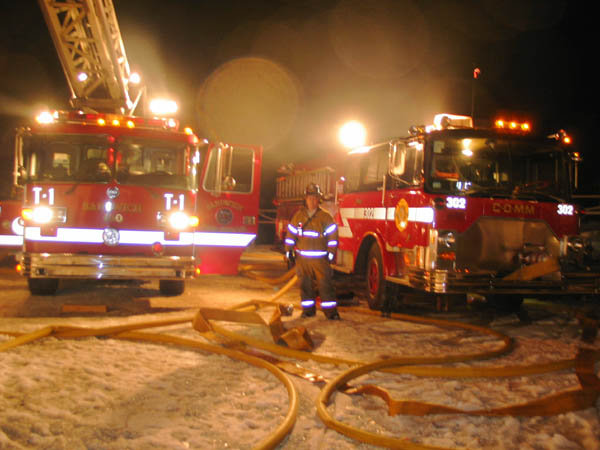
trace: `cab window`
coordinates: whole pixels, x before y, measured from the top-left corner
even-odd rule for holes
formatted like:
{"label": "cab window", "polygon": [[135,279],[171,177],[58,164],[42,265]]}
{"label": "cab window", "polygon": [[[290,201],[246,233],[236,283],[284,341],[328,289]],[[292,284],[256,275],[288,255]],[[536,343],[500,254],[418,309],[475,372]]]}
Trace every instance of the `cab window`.
{"label": "cab window", "polygon": [[408,143],[403,141],[399,141],[391,144],[390,155],[390,174],[394,178],[401,181],[406,185],[416,185],[420,184],[422,179],[423,157],[423,144],[417,141],[409,141]]}
{"label": "cab window", "polygon": [[356,192],[382,189],[383,180],[388,171],[389,157],[389,144],[385,143],[372,148],[367,152],[348,155],[345,172],[346,176],[344,187],[345,192]]}
{"label": "cab window", "polygon": [[203,185],[204,189],[208,191],[247,193],[252,192],[253,184],[254,154],[254,150],[250,148],[237,147],[226,145],[221,145],[212,148],[208,157],[206,174]]}

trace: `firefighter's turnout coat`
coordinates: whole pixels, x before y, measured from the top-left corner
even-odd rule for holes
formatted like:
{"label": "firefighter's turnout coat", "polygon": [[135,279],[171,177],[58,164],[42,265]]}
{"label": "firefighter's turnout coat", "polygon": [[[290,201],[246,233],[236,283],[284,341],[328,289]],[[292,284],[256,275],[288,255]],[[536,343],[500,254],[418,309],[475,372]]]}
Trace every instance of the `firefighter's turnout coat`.
{"label": "firefighter's turnout coat", "polygon": [[330,214],[321,208],[317,208],[316,212],[311,217],[307,208],[303,207],[294,214],[288,226],[285,242],[286,252],[296,251],[296,272],[300,282],[301,299],[303,308],[315,306],[316,294],[313,283],[316,282],[321,301],[322,309],[332,308],[337,306],[332,280],[333,272],[329,262],[333,260],[338,244],[338,228]]}

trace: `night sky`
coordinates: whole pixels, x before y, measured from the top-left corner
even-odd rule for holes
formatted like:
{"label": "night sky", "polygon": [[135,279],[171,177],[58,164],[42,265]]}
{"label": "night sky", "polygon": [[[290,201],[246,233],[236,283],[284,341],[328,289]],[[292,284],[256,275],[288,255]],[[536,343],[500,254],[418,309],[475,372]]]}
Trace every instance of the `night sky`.
{"label": "night sky", "polygon": [[[409,125],[430,123],[435,112],[471,114],[473,92],[475,118],[494,118],[498,113],[532,120],[535,128],[550,133],[562,127],[571,134],[584,157],[584,185],[600,193],[595,167],[598,161],[592,135],[598,115],[597,76],[591,58],[598,54],[592,12],[582,10],[584,3],[555,0],[449,1],[281,0],[277,1],[217,0],[113,0],[130,66],[141,73],[151,95],[167,94],[179,101],[181,124],[191,125],[200,136],[235,143],[255,143],[265,146],[263,207],[269,207],[276,166],[340,150],[336,135],[340,125],[351,118],[365,123],[370,143],[405,134]],[[66,107],[69,96],[68,86],[36,0],[3,1],[0,30],[0,123],[3,139],[1,155],[4,167],[12,161],[10,136],[15,125],[26,122],[41,106]],[[473,80],[473,67],[481,68],[480,78]]]}

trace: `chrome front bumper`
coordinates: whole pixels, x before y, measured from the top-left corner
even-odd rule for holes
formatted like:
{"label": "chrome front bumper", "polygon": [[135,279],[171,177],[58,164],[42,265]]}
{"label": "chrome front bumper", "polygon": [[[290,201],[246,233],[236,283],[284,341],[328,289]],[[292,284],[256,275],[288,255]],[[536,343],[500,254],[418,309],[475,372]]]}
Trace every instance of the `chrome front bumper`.
{"label": "chrome front bumper", "polygon": [[98,279],[162,279],[169,280],[182,279],[193,276],[194,266],[194,257],[163,256],[155,257],[101,255],[67,254],[58,254],[30,253],[21,255],[22,275],[32,278],[75,278]]}
{"label": "chrome front bumper", "polygon": [[[415,289],[433,293],[458,293],[499,294],[559,295],[576,294],[574,295],[600,294],[600,273],[590,272],[557,272],[548,277],[544,277],[533,280],[506,280],[493,273],[473,273],[469,274],[457,273],[445,270],[433,270],[429,271],[414,269],[408,275],[408,284]],[[388,281],[406,284],[406,278],[400,279],[388,277]]]}

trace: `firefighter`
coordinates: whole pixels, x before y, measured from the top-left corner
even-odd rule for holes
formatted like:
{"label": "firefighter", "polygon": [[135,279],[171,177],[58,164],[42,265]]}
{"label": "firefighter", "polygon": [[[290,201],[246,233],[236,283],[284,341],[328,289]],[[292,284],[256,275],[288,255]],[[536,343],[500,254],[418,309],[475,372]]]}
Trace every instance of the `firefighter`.
{"label": "firefighter", "polygon": [[334,258],[338,243],[338,229],[331,215],[319,207],[322,196],[319,186],[314,183],[309,183],[305,191],[305,206],[296,212],[289,223],[285,242],[287,259],[291,262],[296,262],[296,272],[300,283],[301,303],[303,311],[301,317],[310,317],[316,315],[316,297],[315,284],[321,298],[321,308],[327,318],[331,320],[339,320],[335,290],[332,281],[333,271],[330,265]]}

